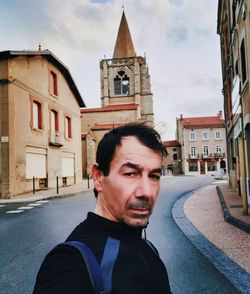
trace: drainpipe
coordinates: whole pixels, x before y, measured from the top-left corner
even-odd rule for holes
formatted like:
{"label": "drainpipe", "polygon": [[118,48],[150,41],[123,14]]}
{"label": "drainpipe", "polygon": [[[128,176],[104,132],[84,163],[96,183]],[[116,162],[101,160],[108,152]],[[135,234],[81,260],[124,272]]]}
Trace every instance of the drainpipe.
{"label": "drainpipe", "polygon": [[247,196],[246,179],[246,175],[245,156],[245,147],[244,140],[243,131],[242,129],[242,133],[239,138],[239,152],[240,170],[241,186],[241,190],[243,209],[243,213],[244,215],[248,215],[248,201]]}

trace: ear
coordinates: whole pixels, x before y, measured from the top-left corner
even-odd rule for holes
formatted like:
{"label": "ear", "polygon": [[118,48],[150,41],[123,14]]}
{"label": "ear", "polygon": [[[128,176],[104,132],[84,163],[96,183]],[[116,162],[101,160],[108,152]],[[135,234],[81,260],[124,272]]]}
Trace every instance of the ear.
{"label": "ear", "polygon": [[92,176],[94,187],[97,191],[98,193],[102,192],[102,185],[103,173],[99,170],[98,165],[97,163],[94,163],[92,167]]}

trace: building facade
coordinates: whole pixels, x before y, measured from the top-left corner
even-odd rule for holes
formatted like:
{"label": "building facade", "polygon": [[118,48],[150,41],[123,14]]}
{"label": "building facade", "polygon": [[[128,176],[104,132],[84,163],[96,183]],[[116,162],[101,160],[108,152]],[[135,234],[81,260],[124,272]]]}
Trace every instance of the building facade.
{"label": "building facade", "polygon": [[181,164],[182,160],[181,153],[181,144],[176,140],[172,140],[168,141],[163,141],[163,145],[165,146],[167,152],[167,156],[164,158],[163,162],[163,166],[165,175],[175,175],[182,174],[182,168]]}
{"label": "building facade", "polygon": [[37,51],[6,51],[0,52],[0,154],[0,198],[9,198],[19,194],[27,192],[36,189],[56,187],[57,183],[61,186],[79,182],[82,178],[81,128],[80,113],[80,108],[85,105],[67,68],[48,50]]}
{"label": "building facade", "polygon": [[221,117],[222,112],[219,112],[217,116],[203,117],[193,117],[185,118],[181,115],[177,120],[177,140],[181,146],[181,164],[183,173],[187,175],[220,175],[227,172],[226,161],[226,136],[224,124],[224,121]]}
{"label": "building facade", "polygon": [[151,90],[150,77],[145,57],[137,56],[135,51],[125,13],[123,12],[121,19],[112,59],[101,59],[100,64],[101,106],[102,107],[94,108],[81,109],[82,121],[82,138],[83,154],[86,149],[87,155],[83,161],[83,174],[90,174],[91,167],[95,157],[95,149],[104,134],[115,126],[131,122],[144,122],[151,126],[154,126],[153,103],[153,96]]}
{"label": "building facade", "polygon": [[218,0],[218,11],[217,32],[220,37],[221,57],[224,103],[225,120],[227,135],[228,161],[229,177],[229,182],[233,189],[237,189],[243,200],[243,210],[247,215],[248,207],[248,203],[250,200],[250,92],[249,83],[250,61],[250,0]]}

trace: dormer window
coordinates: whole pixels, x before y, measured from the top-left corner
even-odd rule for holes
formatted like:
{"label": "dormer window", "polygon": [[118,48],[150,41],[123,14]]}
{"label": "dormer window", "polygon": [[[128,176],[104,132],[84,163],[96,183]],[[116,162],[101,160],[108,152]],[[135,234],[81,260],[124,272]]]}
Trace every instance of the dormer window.
{"label": "dormer window", "polygon": [[117,95],[129,95],[130,93],[130,82],[129,78],[125,73],[124,71],[119,71],[114,80],[114,94]]}

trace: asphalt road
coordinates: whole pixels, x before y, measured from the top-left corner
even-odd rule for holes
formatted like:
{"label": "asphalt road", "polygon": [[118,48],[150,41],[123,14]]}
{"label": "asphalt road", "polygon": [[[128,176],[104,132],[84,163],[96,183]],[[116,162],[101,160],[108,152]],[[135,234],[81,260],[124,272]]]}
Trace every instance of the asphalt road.
{"label": "asphalt road", "polygon": [[[21,213],[7,213],[21,207],[32,207],[31,203],[11,204],[0,207],[0,234],[1,238],[0,247],[0,294],[10,294],[31,293],[34,285],[36,274],[46,253],[58,243],[63,241],[78,223],[86,217],[87,212],[94,209],[95,200],[92,192],[85,192],[72,197],[50,200],[46,202],[36,202],[32,209],[23,208]],[[154,212],[147,230],[147,236],[156,246],[159,250],[160,254],[166,265],[168,270],[172,292],[178,294],[185,293],[239,293],[207,260],[190,242],[179,229],[171,217],[171,208],[175,201],[185,194],[213,181],[212,177],[173,177],[163,179],[161,191]]]}

